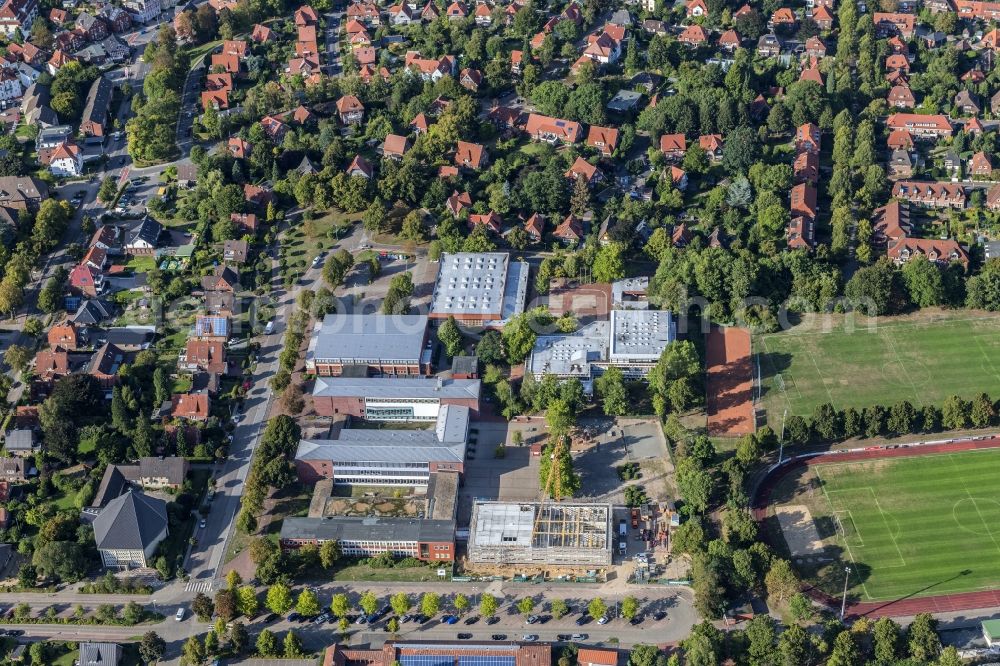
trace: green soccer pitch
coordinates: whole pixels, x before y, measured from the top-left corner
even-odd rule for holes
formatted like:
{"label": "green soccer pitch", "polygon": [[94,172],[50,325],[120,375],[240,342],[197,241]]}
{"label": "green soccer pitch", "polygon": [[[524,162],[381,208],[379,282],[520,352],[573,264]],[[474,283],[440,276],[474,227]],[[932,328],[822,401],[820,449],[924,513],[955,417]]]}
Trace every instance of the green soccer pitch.
{"label": "green soccer pitch", "polygon": [[840,548],[840,561],[859,573],[851,577],[853,592],[863,600],[870,601],[974,591],[1000,587],[1000,457],[1000,448],[956,453],[816,465],[811,467],[822,487],[806,503],[812,506],[814,520],[828,518],[836,528],[832,543]]}
{"label": "green soccer pitch", "polygon": [[777,426],[786,408],[789,415],[810,416],[817,405],[830,402],[839,411],[851,406],[858,409],[876,404],[887,407],[906,399],[919,408],[928,404],[940,405],[949,395],[955,394],[969,400],[984,391],[995,399],[1000,398],[1000,315],[980,315],[971,318],[969,311],[928,320],[879,320],[872,331],[859,324],[854,331],[847,331],[836,314],[832,316],[835,324],[830,332],[787,332],[755,336],[753,352],[760,371],[763,400],[772,426]]}

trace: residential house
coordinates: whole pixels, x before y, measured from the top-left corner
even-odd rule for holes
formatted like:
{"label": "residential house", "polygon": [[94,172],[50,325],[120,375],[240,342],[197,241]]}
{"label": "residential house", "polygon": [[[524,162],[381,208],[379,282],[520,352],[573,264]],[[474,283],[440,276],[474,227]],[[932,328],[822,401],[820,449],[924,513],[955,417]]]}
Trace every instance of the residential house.
{"label": "residential house", "polygon": [[140,224],[127,234],[122,250],[127,254],[135,256],[150,256],[155,254],[163,228],[161,224],[151,217],[146,216]]}
{"label": "residential house", "polygon": [[927,207],[940,208],[945,207],[961,209],[965,207],[966,199],[965,191],[961,185],[949,183],[906,181],[899,181],[894,184],[892,191],[892,197],[904,200]]}
{"label": "residential house", "polygon": [[135,21],[142,23],[147,23],[158,17],[161,13],[162,9],[162,5],[161,0],[124,0],[123,5],[124,9],[130,14]]}
{"label": "residential house", "polygon": [[9,39],[13,38],[19,30],[22,35],[28,35],[35,19],[38,15],[38,0],[5,0],[0,7],[0,31]]}
{"label": "residential house", "polygon": [[757,53],[763,57],[776,57],[780,55],[782,47],[779,39],[774,33],[768,33],[759,38],[757,46]]}
{"label": "residential house", "polygon": [[92,355],[86,370],[98,383],[102,388],[109,389],[117,383],[118,379],[117,372],[126,360],[126,353],[116,345],[106,342]]}
{"label": "residential house", "polygon": [[19,457],[6,457],[0,459],[0,480],[4,481],[10,484],[14,484],[23,482],[27,480],[26,471],[26,463],[24,459]]}
{"label": "residential house", "polygon": [[203,422],[209,418],[210,414],[210,399],[207,392],[202,392],[198,393],[174,394],[171,399],[171,416],[174,418]]}
{"label": "residential house", "polygon": [[665,134],[660,137],[660,151],[670,160],[682,160],[687,150],[686,138],[684,134]]}
{"label": "residential house", "polygon": [[247,241],[243,240],[225,240],[223,247],[223,260],[227,262],[239,265],[247,261],[249,249],[249,245]]}
{"label": "residential house", "polygon": [[688,177],[685,171],[675,165],[669,165],[667,168],[667,174],[669,177],[673,186],[680,191],[686,191],[688,184]]}
{"label": "residential house", "polygon": [[774,12],[769,20],[768,27],[773,30],[782,32],[784,34],[789,34],[795,31],[798,24],[798,20],[793,10],[786,7],[781,7]]}
{"label": "residential house", "polygon": [[723,137],[719,134],[699,135],[699,146],[705,153],[709,160],[714,161],[718,161],[722,159],[723,143]]}
{"label": "residential house", "polygon": [[360,177],[368,179],[372,178],[374,174],[374,170],[371,164],[361,155],[356,155],[346,170],[347,174],[352,177]]}
{"label": "residential house", "polygon": [[472,201],[470,195],[466,192],[453,191],[452,195],[446,200],[446,209],[451,213],[453,217],[459,217],[462,211],[472,207]]}
{"label": "residential house", "polygon": [[596,150],[606,157],[610,157],[616,150],[619,138],[619,130],[615,128],[591,125],[588,130],[586,141],[586,145]]}
{"label": "residential house", "polygon": [[603,181],[605,174],[597,167],[588,162],[581,157],[577,157],[575,161],[571,166],[564,174],[567,179],[573,182],[580,178],[584,180],[589,188]]}
{"label": "residential house", "polygon": [[914,145],[914,140],[911,134],[904,129],[891,130],[887,139],[887,147],[891,150],[903,149],[909,151],[913,149]]}
{"label": "residential house", "polygon": [[123,657],[123,651],[120,645],[115,643],[101,642],[91,642],[80,642],[78,647],[79,655],[75,666],[117,666]]}
{"label": "residential house", "polygon": [[695,47],[703,45],[708,42],[708,34],[702,26],[695,24],[687,26],[678,37],[678,41],[687,45]]}
{"label": "residential house", "polygon": [[793,218],[799,216],[807,217],[813,220],[818,216],[817,199],[817,191],[814,185],[807,182],[798,184],[792,187],[790,198],[790,211]]}
{"label": "residential house", "polygon": [[382,146],[382,154],[384,158],[398,160],[402,159],[409,146],[409,141],[407,137],[393,134],[388,134],[385,139]]}
{"label": "residential house", "polygon": [[49,171],[55,176],[60,177],[76,177],[83,173],[83,160],[81,148],[71,141],[67,141],[60,144],[49,152],[47,155]]}
{"label": "residential house", "polygon": [[469,229],[472,230],[477,226],[481,225],[491,232],[498,235],[502,233],[502,226],[503,222],[501,217],[496,213],[492,211],[487,214],[473,214],[469,216]]}
{"label": "residential house", "polygon": [[404,68],[410,71],[415,72],[425,80],[437,81],[445,75],[453,75],[455,70],[456,60],[453,56],[447,55],[434,59],[423,58],[418,51],[407,51],[404,58]]}
{"label": "residential house", "polygon": [[80,132],[86,136],[104,137],[110,128],[109,106],[112,96],[114,85],[110,79],[102,75],[97,77],[91,86],[88,93],[80,124]]}
{"label": "residential house", "polygon": [[216,339],[202,339],[192,338],[187,340],[185,352],[178,362],[179,367],[185,370],[199,370],[212,373],[227,374],[228,368],[225,345],[223,341]]}
{"label": "residential house", "polygon": [[708,10],[704,0],[689,0],[686,4],[686,15],[690,18],[695,18],[707,15],[708,14]]}
{"label": "residential house", "polygon": [[220,291],[224,292],[235,293],[239,291],[241,286],[238,272],[233,268],[226,266],[216,266],[210,275],[202,276],[201,283],[202,290],[206,292],[216,292]]}
{"label": "residential house", "polygon": [[916,15],[912,14],[908,14],[896,12],[874,12],[873,19],[877,36],[883,38],[897,35],[906,40],[910,40],[914,36]]}
{"label": "residential house", "polygon": [[536,243],[541,242],[544,235],[545,223],[545,216],[538,213],[533,213],[524,224],[524,229],[532,242]]}
{"label": "residential house", "polygon": [[943,266],[955,262],[961,264],[967,270],[969,263],[969,257],[962,247],[955,241],[950,239],[926,239],[905,237],[889,244],[886,255],[897,264],[902,264],[910,260],[921,256],[932,262]]}
{"label": "residential house", "polygon": [[104,276],[92,267],[81,263],[72,269],[69,276],[69,283],[71,291],[79,295],[87,297],[95,297],[104,290]]}
{"label": "residential house", "polygon": [[483,75],[478,69],[470,68],[465,68],[460,72],[459,79],[459,84],[464,88],[474,93],[478,92],[483,80]]}
{"label": "residential house", "polygon": [[78,348],[81,342],[85,337],[85,330],[68,320],[66,320],[61,323],[52,326],[47,333],[47,340],[50,347],[54,347],[59,346],[68,350],[74,350]]}
{"label": "residential house", "polygon": [[889,178],[894,180],[899,179],[907,179],[913,176],[913,162],[909,150],[901,148],[892,151],[888,165]]}
{"label": "residential house", "polygon": [[454,159],[454,163],[458,168],[473,171],[478,171],[487,165],[489,160],[488,154],[483,146],[479,144],[462,141],[458,141]]}
{"label": "residential house", "polygon": [[28,457],[33,455],[41,449],[40,445],[36,438],[35,431],[30,429],[16,429],[8,431],[5,436],[3,449],[10,455],[22,457]]}
{"label": "residential house", "polygon": [[813,184],[817,184],[819,180],[819,157],[817,153],[809,151],[798,151],[793,162],[793,176],[796,183],[801,183],[808,182]]}
{"label": "residential house", "polygon": [[532,113],[528,117],[525,126],[525,131],[532,139],[552,143],[575,143],[580,140],[582,133],[581,124],[574,121],[563,120]]}
{"label": "residential house", "polygon": [[907,85],[895,85],[890,90],[887,96],[887,102],[889,106],[897,108],[913,108],[916,103],[913,93]]}
{"label": "residential house", "polygon": [[834,21],[834,16],[828,7],[821,5],[813,10],[811,18],[822,31],[829,31],[833,29]]}
{"label": "residential house", "polygon": [[236,159],[245,159],[249,157],[251,150],[251,144],[239,137],[231,137],[227,143],[227,149],[231,156]]}
{"label": "residential house", "polygon": [[346,125],[355,124],[359,124],[363,122],[365,107],[357,97],[353,95],[345,95],[337,100],[336,107],[341,122]]}
{"label": "residential house", "polygon": [[256,234],[258,229],[258,218],[256,214],[252,213],[231,213],[230,219],[242,233],[247,234],[252,236]]}
{"label": "residential house", "polygon": [[572,244],[582,242],[584,237],[584,230],[582,220],[574,215],[570,214],[557,226],[553,233],[553,237],[565,244]]}
{"label": "residential house", "polygon": [[818,126],[812,123],[806,123],[796,128],[795,146],[797,152],[805,151],[819,153],[821,148],[821,131]]}
{"label": "residential house", "polygon": [[731,52],[733,52],[741,46],[741,40],[739,35],[734,29],[730,29],[723,32],[720,36],[718,42],[718,46],[722,49]]}
{"label": "residential house", "polygon": [[96,42],[102,40],[108,36],[109,32],[109,27],[104,21],[86,12],[82,12],[77,16],[75,24],[77,29],[82,32],[86,39],[92,42]]}
{"label": "residential house", "polygon": [[991,175],[994,167],[988,155],[982,151],[977,152],[969,159],[967,173],[980,179],[987,178]]}
{"label": "residential house", "polygon": [[446,8],[446,15],[449,20],[461,20],[468,17],[468,11],[464,4],[464,3],[455,0]]}
{"label": "residential house", "polygon": [[265,116],[260,120],[260,124],[267,136],[276,144],[280,145],[283,141],[284,137],[288,130],[288,126],[278,118],[271,116]]}
{"label": "residential house", "polygon": [[965,115],[976,115],[980,113],[981,109],[978,101],[976,95],[968,90],[963,89],[954,96],[953,105],[958,108],[961,113]]}

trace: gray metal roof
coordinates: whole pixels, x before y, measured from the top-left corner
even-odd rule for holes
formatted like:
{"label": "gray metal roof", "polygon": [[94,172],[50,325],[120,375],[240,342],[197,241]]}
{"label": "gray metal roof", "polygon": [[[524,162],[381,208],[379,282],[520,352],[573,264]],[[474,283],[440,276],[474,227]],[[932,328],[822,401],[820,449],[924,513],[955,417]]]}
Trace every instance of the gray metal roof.
{"label": "gray metal roof", "polygon": [[338,440],[301,440],[295,455],[297,460],[318,460],[344,463],[349,462],[423,463],[434,462],[460,462],[464,459],[469,420],[469,409],[463,406],[444,405],[439,412],[436,427],[432,430],[356,429],[345,429],[340,431]]}
{"label": "gray metal roof", "polygon": [[502,252],[477,253],[447,253],[442,256],[432,299],[431,310],[435,315],[448,316],[479,315],[496,319],[505,319],[523,311],[527,288],[528,270],[525,262],[511,262],[509,253]]}
{"label": "gray metal roof", "polygon": [[105,550],[143,550],[159,536],[167,525],[166,505],[164,501],[133,491],[129,491],[117,498],[111,500],[96,518],[93,524],[97,548]]}
{"label": "gray metal roof", "polygon": [[118,644],[102,642],[81,642],[79,645],[79,666],[117,666],[122,656],[122,648]]}
{"label": "gray metal roof", "polygon": [[375,361],[399,361],[409,363],[420,363],[427,325],[427,315],[392,315],[370,314],[364,315],[342,314],[329,314],[315,326],[307,354],[307,359],[314,361],[340,363]]}
{"label": "gray metal roof", "polygon": [[479,399],[481,383],[479,379],[469,379],[457,380],[432,377],[408,377],[390,378],[368,377],[317,377],[312,393],[313,397],[344,397],[438,399],[448,398]]}
{"label": "gray metal roof", "polygon": [[582,379],[590,379],[592,372],[590,363],[607,361],[610,326],[608,322],[598,321],[587,325],[572,333],[537,337],[528,363],[528,371],[537,376],[547,374],[551,374],[563,377],[578,377]]}
{"label": "gray metal roof", "polygon": [[659,310],[611,310],[611,342],[609,355],[612,362],[620,360],[654,361],[658,360],[665,347],[676,338],[676,326],[671,312]]}
{"label": "gray metal roof", "polygon": [[322,541],[405,541],[428,542],[449,542],[454,539],[455,522],[450,520],[425,520],[401,518],[361,517],[342,517],[312,518],[291,517],[283,520],[280,539],[314,539]]}
{"label": "gray metal roof", "polygon": [[33,430],[23,429],[16,429],[8,432],[5,437],[5,443],[4,448],[9,451],[29,451],[33,449],[35,445],[35,439]]}

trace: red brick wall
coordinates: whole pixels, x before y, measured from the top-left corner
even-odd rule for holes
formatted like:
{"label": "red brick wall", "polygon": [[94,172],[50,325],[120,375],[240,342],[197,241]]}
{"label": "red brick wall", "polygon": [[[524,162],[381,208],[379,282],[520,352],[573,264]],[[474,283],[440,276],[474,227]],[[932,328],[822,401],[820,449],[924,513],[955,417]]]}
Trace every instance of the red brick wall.
{"label": "red brick wall", "polygon": [[[419,559],[429,562],[449,562],[454,560],[455,554],[454,542],[419,542],[417,550]],[[438,555],[445,556],[447,557],[438,557]],[[423,552],[426,548],[426,554]]]}

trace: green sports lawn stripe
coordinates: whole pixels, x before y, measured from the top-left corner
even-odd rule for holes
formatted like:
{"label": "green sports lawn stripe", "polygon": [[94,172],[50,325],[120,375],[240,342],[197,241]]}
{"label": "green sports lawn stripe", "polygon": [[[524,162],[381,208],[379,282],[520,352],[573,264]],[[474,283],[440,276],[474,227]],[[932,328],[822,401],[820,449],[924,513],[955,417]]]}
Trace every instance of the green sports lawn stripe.
{"label": "green sports lawn stripe", "polygon": [[[1000,456],[1000,450],[981,450],[949,455],[948,461],[937,455],[872,461],[819,464],[813,469],[821,480],[828,507],[817,506],[819,517],[828,512],[849,511],[857,531],[863,538],[847,536],[847,544],[854,561],[870,567],[871,574],[856,591],[868,599],[885,599],[918,593],[932,583],[938,583],[925,593],[942,594],[1000,587],[1000,576],[996,563],[1000,550]],[[968,575],[956,577],[957,573],[968,570]],[[907,564],[900,566],[901,557]]]}

